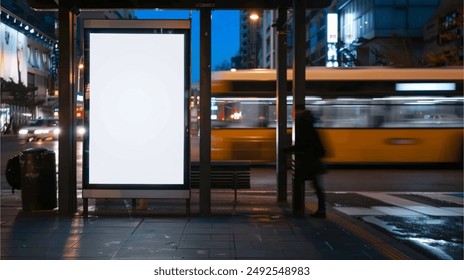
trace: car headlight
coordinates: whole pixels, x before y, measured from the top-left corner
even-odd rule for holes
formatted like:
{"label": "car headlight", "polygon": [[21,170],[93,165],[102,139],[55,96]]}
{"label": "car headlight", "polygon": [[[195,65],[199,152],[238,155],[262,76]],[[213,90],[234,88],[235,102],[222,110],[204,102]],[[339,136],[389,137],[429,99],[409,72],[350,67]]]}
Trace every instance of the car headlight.
{"label": "car headlight", "polygon": [[34,131],[34,135],[35,134],[39,135],[48,133],[48,130],[40,129],[38,129]]}
{"label": "car headlight", "polygon": [[22,135],[24,135],[28,133],[28,130],[26,129],[20,129],[18,133]]}

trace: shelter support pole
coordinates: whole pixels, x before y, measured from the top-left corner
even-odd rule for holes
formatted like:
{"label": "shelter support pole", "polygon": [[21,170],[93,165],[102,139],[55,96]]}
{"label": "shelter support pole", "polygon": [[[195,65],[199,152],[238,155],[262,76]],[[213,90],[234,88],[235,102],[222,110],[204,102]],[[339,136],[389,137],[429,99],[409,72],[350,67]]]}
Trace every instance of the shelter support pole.
{"label": "shelter support pole", "polygon": [[[294,43],[293,66],[293,132],[292,139],[294,145],[299,146],[301,139],[300,135],[303,131],[300,131],[301,126],[299,122],[299,118],[294,117],[304,110],[305,104],[305,24],[306,4],[304,0],[293,0],[294,26]],[[301,166],[302,154],[297,153],[293,155],[292,202],[292,211],[293,215],[301,217],[305,215],[305,186],[304,175],[299,166]]]}
{"label": "shelter support pole", "polygon": [[276,156],[277,186],[277,202],[287,202],[287,155],[284,151],[284,147],[288,146],[287,139],[287,57],[287,8],[283,7],[279,7],[278,12],[278,18],[276,23],[277,35],[277,93],[276,91],[277,113]]}
{"label": "shelter support pole", "polygon": [[60,215],[67,215],[74,214],[77,209],[76,155],[75,103],[76,98],[75,93],[74,81],[76,66],[75,56],[76,50],[76,16],[72,11],[70,6],[66,6],[65,1],[60,1],[58,14],[59,20],[59,48],[60,52],[59,57],[59,113],[60,131],[58,147],[59,151],[58,164],[59,177],[58,178],[58,201]]}
{"label": "shelter support pole", "polygon": [[201,8],[200,11],[200,153],[199,157],[200,163],[200,175],[199,198],[200,214],[211,214],[211,180],[210,176],[211,172],[211,91],[211,8]]}

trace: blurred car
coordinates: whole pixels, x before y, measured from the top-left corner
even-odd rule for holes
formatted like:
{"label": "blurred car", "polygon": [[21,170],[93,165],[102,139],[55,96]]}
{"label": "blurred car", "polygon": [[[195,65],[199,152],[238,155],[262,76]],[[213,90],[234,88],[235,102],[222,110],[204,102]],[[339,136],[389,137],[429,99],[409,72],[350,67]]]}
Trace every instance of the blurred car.
{"label": "blurred car", "polygon": [[58,138],[60,131],[57,119],[49,119],[43,118],[45,119],[39,119],[31,120],[28,125],[20,129],[18,133],[18,139],[28,141],[41,140],[54,140]]}
{"label": "blurred car", "polygon": [[[18,133],[19,140],[24,140],[29,142],[32,141],[55,140],[58,140],[60,132],[59,123],[58,119],[36,119],[30,121],[28,125],[20,129]],[[86,130],[82,119],[78,119],[76,123],[76,139],[82,141],[86,132]]]}

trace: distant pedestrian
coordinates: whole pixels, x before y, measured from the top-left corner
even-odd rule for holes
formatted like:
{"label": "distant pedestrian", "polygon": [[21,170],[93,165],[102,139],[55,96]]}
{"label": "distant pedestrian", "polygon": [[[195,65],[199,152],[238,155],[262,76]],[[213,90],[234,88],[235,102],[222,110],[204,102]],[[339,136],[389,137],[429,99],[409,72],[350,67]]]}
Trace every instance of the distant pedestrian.
{"label": "distant pedestrian", "polygon": [[11,133],[12,124],[13,120],[13,116],[10,117],[10,122],[8,124],[4,124],[6,125],[6,128],[4,130],[4,134],[6,135]]}
{"label": "distant pedestrian", "polygon": [[314,217],[322,218],[326,218],[325,195],[321,178],[322,174],[326,173],[326,167],[322,160],[322,158],[326,155],[326,151],[318,133],[314,126],[314,118],[312,114],[309,110],[306,110],[296,116],[299,120],[297,123],[301,125],[299,128],[300,133],[298,134],[301,138],[297,140],[297,145],[286,149],[286,151],[299,154],[302,154],[302,158],[299,162],[300,164],[295,167],[295,171],[303,176],[297,176],[305,181],[307,180],[311,180],[316,191],[318,199],[318,208],[316,212],[310,215]]}

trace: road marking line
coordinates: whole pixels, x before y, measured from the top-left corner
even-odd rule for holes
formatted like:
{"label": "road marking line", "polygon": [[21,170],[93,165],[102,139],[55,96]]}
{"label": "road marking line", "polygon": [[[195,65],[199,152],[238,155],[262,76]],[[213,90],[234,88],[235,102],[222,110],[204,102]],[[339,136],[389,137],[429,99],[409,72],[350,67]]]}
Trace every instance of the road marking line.
{"label": "road marking line", "polygon": [[452,196],[451,194],[441,193],[429,193],[425,195],[424,194],[420,194],[422,195],[434,199],[449,202],[457,204],[464,205],[464,199],[461,197]]}
{"label": "road marking line", "polygon": [[399,207],[378,206],[377,206],[375,206],[371,208],[383,213],[384,215],[395,216],[409,216],[424,217],[426,216],[422,214],[405,208]]}
{"label": "road marking line", "polygon": [[461,216],[464,216],[464,208],[460,207],[442,207],[442,209],[445,209],[449,211],[455,212]]}
{"label": "road marking line", "polygon": [[381,212],[375,209],[360,207],[335,207],[333,208],[348,215],[353,216],[372,216],[387,215],[383,212]]}
{"label": "road marking line", "polygon": [[436,207],[431,206],[417,202],[405,199],[391,195],[386,193],[372,192],[359,192],[359,194],[368,197],[390,204],[394,205],[414,211],[424,214],[434,216],[456,216],[456,213],[448,210]]}
{"label": "road marking line", "polygon": [[423,213],[430,216],[456,216],[457,213],[452,211],[447,210],[444,208],[435,207],[431,206],[424,205],[422,206],[415,206],[405,207],[408,209],[419,212],[419,213]]}

